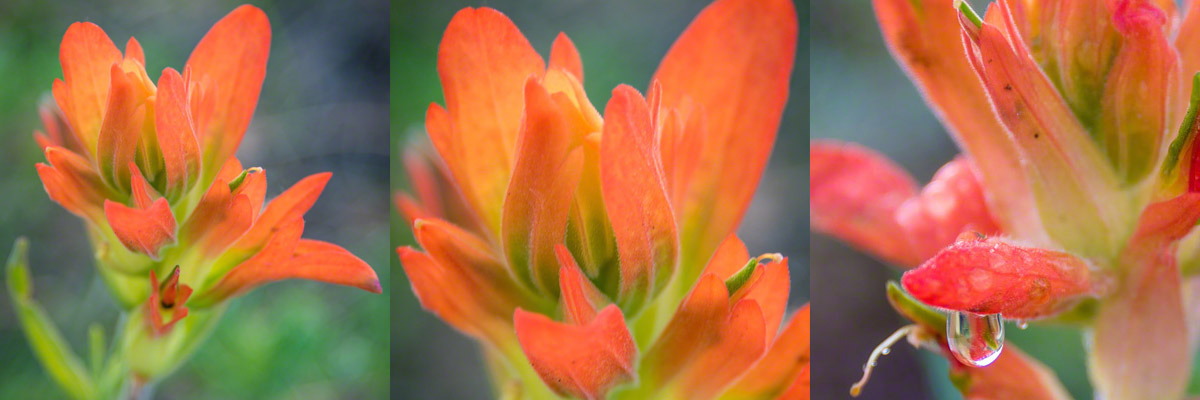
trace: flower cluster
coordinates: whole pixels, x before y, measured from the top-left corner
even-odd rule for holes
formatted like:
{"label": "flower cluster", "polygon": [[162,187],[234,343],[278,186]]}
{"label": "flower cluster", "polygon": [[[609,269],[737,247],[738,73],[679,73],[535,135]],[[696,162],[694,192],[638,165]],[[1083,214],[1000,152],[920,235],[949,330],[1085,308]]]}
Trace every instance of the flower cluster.
{"label": "flower cluster", "polygon": [[796,47],[797,21],[793,3],[781,0],[720,0],[704,9],[668,52],[644,95],[628,85],[617,86],[601,115],[583,91],[583,65],[571,40],[561,33],[552,45],[548,66],[507,16],[489,8],[463,9],[452,18],[441,42],[437,62],[447,105],[430,104],[425,123],[435,152],[410,149],[404,158],[416,192],[397,196],[398,207],[411,223],[421,250],[402,246],[397,252],[421,305],[482,344],[499,392],[524,398],[568,396],[582,398],[759,398],[807,395],[808,313],[802,310],[780,333],[789,289],[787,259],[775,253],[752,258],[734,232],[748,205],[772,147],[785,102]]}
{"label": "flower cluster", "polygon": [[53,83],[53,102],[42,107],[45,131],[34,134],[48,161],[36,166],[49,198],[83,219],[94,249],[99,274],[130,317],[112,357],[124,359],[133,384],[152,382],[175,368],[206,337],[229,299],[265,283],[288,278],[310,279],[381,292],[375,272],[364,262],[336,244],[302,238],[305,212],[315,203],[331,174],[310,175],[267,203],[265,170],[243,167],[234,154],[250,122],[266,72],[271,34],[266,14],[249,5],[239,7],[216,23],[194,50],[182,71],[166,68],[155,83],[147,74],[142,46],[131,37],[122,53],[99,26],[84,22],[72,24],[64,36],[60,52],[64,78]]}
{"label": "flower cluster", "polygon": [[962,156],[944,166],[922,190],[902,170],[873,151],[849,144],[821,141],[812,143],[812,208],[814,228],[841,238],[909,271],[888,293],[896,309],[915,322],[909,339],[948,355],[954,379],[967,398],[1066,398],[1065,392],[1049,370],[1010,346],[990,366],[972,350],[1000,346],[957,346],[959,331],[947,328],[947,317],[931,309],[949,310],[952,329],[956,319],[1008,318],[1020,321],[1051,319],[1089,331],[1089,373],[1099,397],[1113,399],[1180,399],[1189,375],[1196,331],[1188,328],[1196,313],[1184,306],[1190,295],[1200,234],[1191,233],[1200,215],[1200,151],[1196,151],[1200,75],[1194,81],[1190,109],[1184,77],[1200,71],[1200,3],[1194,1],[1182,20],[1173,1],[1146,0],[1064,1],[994,0],[982,17],[961,0],[874,0],[877,17],[890,48],[964,151]]}

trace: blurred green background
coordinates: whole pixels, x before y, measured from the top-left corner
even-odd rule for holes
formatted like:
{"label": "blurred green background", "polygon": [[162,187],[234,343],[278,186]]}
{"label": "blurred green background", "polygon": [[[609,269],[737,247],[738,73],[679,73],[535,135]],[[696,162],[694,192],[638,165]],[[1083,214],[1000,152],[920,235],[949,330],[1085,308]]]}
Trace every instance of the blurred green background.
{"label": "blurred green background", "polygon": [[[869,1],[816,0],[811,3],[813,16],[811,31],[812,137],[855,142],[883,153],[910,172],[918,182],[927,182],[938,168],[958,154],[956,146],[886,48]],[[812,396],[821,399],[848,398],[848,388],[862,375],[862,367],[874,347],[895,330],[908,323],[889,307],[884,292],[886,280],[898,280],[901,273],[827,236],[815,234],[812,241],[812,279],[820,284],[813,287],[813,381]],[[881,358],[860,399],[961,399],[947,378],[947,362],[941,356],[903,344],[894,346],[891,354]],[[1006,330],[1007,343],[1014,344],[1052,368],[1075,399],[1093,398],[1086,371],[1081,333],[1073,328],[1031,325],[1027,330],[1020,330],[1010,323]],[[978,11],[987,1],[971,1]]]}
{"label": "blurred green background", "polygon": [[[424,138],[423,124],[425,112],[430,102],[444,103],[436,68],[438,43],[454,12],[464,7],[488,6],[500,10],[510,17],[545,59],[555,35],[565,31],[580,51],[586,77],[584,84],[592,103],[602,111],[615,86],[624,82],[644,91],[657,65],[673,41],[709,1],[647,1],[621,0],[599,1],[569,0],[548,2],[529,0],[499,1],[472,1],[453,0],[433,2],[400,1],[392,3],[391,18],[392,58],[391,147],[398,156],[405,145]],[[807,0],[796,2],[801,27],[789,99],[772,157],[739,233],[753,254],[777,251],[789,257],[793,282],[789,302],[792,309],[808,301],[807,150],[808,105],[807,54]],[[420,307],[403,272],[393,274],[392,319],[392,398],[431,399],[479,399],[489,397],[489,386],[475,344]],[[414,245],[409,226],[393,211],[392,246]],[[406,191],[408,179],[398,158],[392,157],[392,187]],[[393,269],[401,271],[397,257],[392,253]]]}
{"label": "blurred green background", "polygon": [[[356,289],[299,281],[270,284],[236,300],[214,334],[191,361],[157,387],[157,399],[346,399],[387,397],[389,285],[387,101],[388,57],[387,2],[372,0],[340,1],[293,0],[289,1],[252,1],[266,12],[272,24],[273,37],[267,75],[255,116],[237,155],[247,166],[262,166],[268,173],[268,197],[273,197],[306,175],[324,171],[335,173],[320,200],[307,215],[305,236],[341,244],[373,266],[383,282],[384,295],[373,295]],[[244,1],[165,2],[149,0],[87,1],[6,0],[0,3],[0,135],[4,142],[0,152],[0,247],[5,258],[16,236],[29,236],[36,300],[45,307],[78,354],[85,350],[87,324],[101,322],[111,337],[118,310],[95,273],[81,221],[47,199],[33,165],[45,159],[30,135],[40,124],[36,109],[42,96],[48,96],[53,79],[62,76],[57,56],[62,34],[74,20],[98,23],[122,49],[129,36],[136,36],[145,49],[150,77],[155,81],[164,67],[182,68],[192,48],[216,21]],[[0,290],[0,399],[53,399],[64,397],[34,359],[14,317],[6,288]]]}

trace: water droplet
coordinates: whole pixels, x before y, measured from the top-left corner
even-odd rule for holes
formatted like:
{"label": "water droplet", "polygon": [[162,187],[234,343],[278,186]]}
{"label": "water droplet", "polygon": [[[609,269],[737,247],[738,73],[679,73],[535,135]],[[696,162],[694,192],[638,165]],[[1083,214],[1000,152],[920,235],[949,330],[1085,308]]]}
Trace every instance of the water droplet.
{"label": "water droplet", "polygon": [[1000,354],[1003,347],[1004,337],[1003,319],[1000,314],[989,314],[985,315],[958,311],[952,311],[947,320],[947,339],[949,347],[956,358],[961,362],[969,366],[980,367],[986,366],[993,362]]}
{"label": "water droplet", "polygon": [[886,355],[890,354],[890,348],[888,347],[886,347],[882,349],[880,351],[882,355]]}
{"label": "water droplet", "polygon": [[1016,322],[1018,329],[1024,330],[1028,328],[1029,324],[1028,325],[1028,321],[1021,320]]}

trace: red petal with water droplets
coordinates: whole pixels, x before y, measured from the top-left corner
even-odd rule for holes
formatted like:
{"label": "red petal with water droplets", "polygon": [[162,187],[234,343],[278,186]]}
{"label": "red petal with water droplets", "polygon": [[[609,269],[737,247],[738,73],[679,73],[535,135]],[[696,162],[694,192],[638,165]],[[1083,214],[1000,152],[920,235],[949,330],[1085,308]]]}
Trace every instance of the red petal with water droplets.
{"label": "red petal with water droplets", "polygon": [[1100,294],[1103,290],[1087,262],[1073,255],[1062,252],[1012,244],[994,238],[983,240],[964,240],[947,247],[917,268],[906,272],[902,279],[902,286],[913,296],[924,303],[937,307],[980,314],[1002,314],[1005,318],[1034,319],[1054,315],[1084,296]]}
{"label": "red petal with water droplets", "polygon": [[619,308],[611,304],[600,312],[595,319],[583,326],[556,322],[543,315],[516,309],[513,319],[518,339],[530,363],[545,383],[558,394],[586,399],[603,399],[612,387],[636,379],[634,365],[637,354],[637,349]]}

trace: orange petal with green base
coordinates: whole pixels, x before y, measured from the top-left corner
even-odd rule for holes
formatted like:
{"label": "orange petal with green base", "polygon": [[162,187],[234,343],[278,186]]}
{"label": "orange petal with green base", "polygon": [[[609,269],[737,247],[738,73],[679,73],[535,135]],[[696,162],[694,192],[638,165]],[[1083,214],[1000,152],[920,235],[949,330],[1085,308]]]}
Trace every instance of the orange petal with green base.
{"label": "orange petal with green base", "polygon": [[947,247],[917,268],[906,272],[902,279],[902,285],[912,296],[926,304],[947,309],[983,314],[1001,314],[1007,318],[1024,319],[1036,319],[1056,314],[1085,296],[1102,294],[1104,289],[1086,261],[1073,255],[1058,251],[1012,244],[996,238],[976,240],[962,240]]}
{"label": "orange petal with green base", "polygon": [[199,145],[194,128],[194,122],[188,109],[188,101],[186,84],[178,72],[170,68],[166,68],[159,79],[154,112],[154,118],[158,144],[162,152],[166,182],[165,194],[170,197],[178,196],[188,189],[199,177],[201,165]]}
{"label": "orange petal with green base", "polygon": [[105,187],[100,177],[92,167],[91,163],[81,156],[63,148],[54,146],[45,148],[46,159],[50,164],[37,163],[37,170],[46,191],[50,198],[71,212],[82,217],[94,220],[100,216],[105,198]]}
{"label": "orange petal with green base", "polygon": [[514,158],[523,108],[523,88],[528,77],[542,75],[545,63],[513,23],[500,12],[489,8],[464,8],[452,18],[439,46],[438,69],[446,102],[448,129],[430,129],[430,135],[469,203],[481,217],[488,231],[498,235],[501,225],[501,210]]}
{"label": "orange petal with green base", "polygon": [[[293,254],[284,257],[272,256],[260,258],[254,257],[231,270],[214,290],[230,293],[230,297],[267,283],[287,279],[304,279],[358,288],[376,294],[381,293],[381,287],[376,274],[369,265],[340,246],[321,241],[300,238],[295,244]],[[282,229],[291,229],[289,224]]]}
{"label": "orange petal with green base", "polygon": [[1029,187],[1020,163],[1021,157],[1016,147],[995,115],[985,92],[969,63],[959,35],[958,11],[953,6],[954,0],[874,0],[873,5],[884,37],[895,59],[912,79],[927,102],[971,160],[978,166],[981,179],[989,189],[986,200],[1005,231],[1024,237],[1037,237],[1043,234]]}
{"label": "orange petal with green base", "polygon": [[802,379],[807,383],[807,375],[810,363],[810,306],[806,304],[796,312],[771,345],[767,353],[726,392],[728,396],[735,398],[755,398],[759,399],[774,398],[791,398],[782,396],[796,382]]}
{"label": "orange petal with green base", "polygon": [[663,288],[673,273],[677,262],[678,248],[674,215],[666,193],[659,148],[646,102],[636,90],[626,85],[620,85],[615,89],[606,109],[600,153],[600,171],[603,199],[615,234],[620,261],[621,274],[618,303],[630,310],[635,310],[645,301]]}
{"label": "orange petal with green base", "polygon": [[218,21],[199,42],[187,61],[186,69],[190,70],[190,81],[206,85],[205,100],[191,102],[197,137],[202,147],[204,172],[209,176],[229,158],[233,156],[249,124],[257,103],[265,73],[270,48],[271,30],[267,16],[259,8],[243,4]]}
{"label": "orange petal with green base", "polygon": [[[241,186],[234,191],[230,191],[229,182],[225,176],[218,176],[207,190],[181,230],[181,236],[184,242],[196,244],[205,250],[207,255],[213,256],[221,254],[238,238],[243,236],[254,222],[257,209],[254,201],[248,193],[253,194],[265,190],[265,174],[260,171],[249,171]],[[240,172],[241,165],[232,157],[222,171]],[[263,189],[251,189],[256,185]],[[258,197],[259,205],[262,197]]]}
{"label": "orange petal with green base", "polygon": [[63,80],[56,80],[53,86],[53,94],[66,119],[71,126],[70,130],[83,146],[89,158],[96,153],[96,142],[109,92],[111,67],[122,59],[122,54],[105,32],[98,26],[89,22],[76,22],[67,29],[60,47],[59,59],[63,68]]}
{"label": "orange petal with green base", "polygon": [[564,241],[568,214],[581,173],[583,158],[582,150],[576,150],[572,142],[572,135],[563,113],[536,79],[527,80],[525,91],[525,112],[517,148],[516,161],[503,206],[502,239],[509,266],[518,277],[541,293],[552,294],[557,290],[559,264],[556,259],[554,247]]}
{"label": "orange petal with green base", "polygon": [[677,108],[692,100],[703,110],[707,133],[700,161],[692,175],[687,198],[675,203],[679,210],[684,258],[696,263],[685,275],[692,280],[698,273],[699,263],[708,258],[723,239],[736,229],[750,202],[770,154],[787,98],[797,41],[798,26],[795,5],[789,0],[719,0],[704,8],[670,48],[651,81],[657,80],[662,86],[661,105],[666,108]]}
{"label": "orange petal with green base", "polygon": [[150,83],[141,81],[145,75],[144,70],[126,70],[121,63],[112,65],[110,71],[111,81],[109,87],[108,100],[96,145],[97,165],[101,175],[112,186],[121,190],[129,190],[128,184],[130,177],[129,165],[134,162],[146,117],[147,104],[146,98],[153,93],[154,87],[145,87]]}
{"label": "orange petal with green base", "polygon": [[175,242],[176,234],[176,221],[169,204],[165,198],[159,198],[147,208],[131,208],[119,203],[105,199],[104,206],[105,215],[118,239],[129,249],[157,259],[159,251],[162,247]]}
{"label": "orange petal with green base", "polygon": [[432,258],[444,269],[451,272],[446,279],[465,281],[454,284],[470,288],[473,297],[477,297],[479,301],[471,301],[487,313],[509,323],[514,307],[523,305],[532,310],[534,305],[527,303],[526,291],[514,280],[502,261],[497,259],[490,244],[477,236],[458,227],[441,220],[433,219],[421,219],[414,222],[413,231],[417,241]]}
{"label": "orange petal with green base", "polygon": [[559,323],[543,315],[516,309],[513,318],[517,337],[531,365],[547,385],[558,394],[585,399],[604,399],[611,388],[620,384],[632,381],[636,378],[635,362],[637,355],[637,349],[619,308],[611,304],[603,310],[591,321],[582,325]]}

